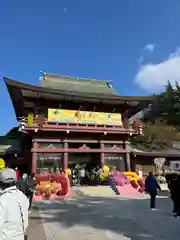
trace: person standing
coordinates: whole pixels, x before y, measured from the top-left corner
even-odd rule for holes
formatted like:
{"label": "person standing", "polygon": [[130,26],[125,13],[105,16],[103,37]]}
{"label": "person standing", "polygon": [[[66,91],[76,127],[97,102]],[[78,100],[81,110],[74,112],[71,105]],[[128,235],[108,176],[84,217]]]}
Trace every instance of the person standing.
{"label": "person standing", "polygon": [[178,175],[174,175],[176,176],[173,176],[171,180],[170,180],[168,185],[169,187],[171,197],[173,204],[173,211],[174,217],[180,217],[180,177]]}
{"label": "person standing", "polygon": [[16,181],[18,181],[19,177],[19,171],[17,167],[15,168],[16,176]]}
{"label": "person standing", "polygon": [[102,171],[100,167],[98,167],[97,170],[97,185],[101,185],[101,177]]}
{"label": "person standing", "polygon": [[149,172],[149,176],[146,178],[145,183],[145,188],[146,192],[148,192],[150,196],[150,208],[153,210],[155,210],[156,204],[156,197],[159,189],[160,192],[161,190],[161,189],[157,181],[153,175],[153,173],[151,172]]}
{"label": "person standing", "polygon": [[84,185],[85,181],[84,182],[85,178],[85,171],[84,167],[81,167],[79,171],[80,185]]}
{"label": "person standing", "polygon": [[28,194],[28,178],[27,174],[21,174],[20,173],[19,178],[17,182],[17,188],[24,193],[27,197],[28,198],[29,197]]}
{"label": "person standing", "polygon": [[29,205],[29,210],[28,208],[30,214],[32,202],[34,194],[35,184],[36,184],[35,175],[36,174],[32,173],[31,174],[28,179],[27,185],[28,189],[28,193]]}
{"label": "person standing", "polygon": [[0,196],[0,239],[3,240],[22,240],[26,239],[26,232],[28,225],[28,209],[29,203],[27,198],[22,192],[17,189],[16,184],[16,173],[13,169],[7,168],[6,168],[1,172],[0,173],[0,187],[1,191]]}

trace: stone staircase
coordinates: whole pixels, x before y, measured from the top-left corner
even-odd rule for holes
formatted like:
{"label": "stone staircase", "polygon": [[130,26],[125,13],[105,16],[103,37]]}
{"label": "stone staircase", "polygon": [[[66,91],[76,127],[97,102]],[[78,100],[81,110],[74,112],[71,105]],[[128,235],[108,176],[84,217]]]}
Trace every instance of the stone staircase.
{"label": "stone staircase", "polygon": [[132,184],[126,184],[128,185],[121,186],[117,186],[117,187],[119,191],[121,196],[138,195],[142,193],[138,192],[138,189],[133,188],[131,185]]}
{"label": "stone staircase", "polygon": [[73,186],[72,189],[72,193],[73,197],[85,197],[89,196],[94,197],[115,197],[116,195],[116,193],[108,186]]}

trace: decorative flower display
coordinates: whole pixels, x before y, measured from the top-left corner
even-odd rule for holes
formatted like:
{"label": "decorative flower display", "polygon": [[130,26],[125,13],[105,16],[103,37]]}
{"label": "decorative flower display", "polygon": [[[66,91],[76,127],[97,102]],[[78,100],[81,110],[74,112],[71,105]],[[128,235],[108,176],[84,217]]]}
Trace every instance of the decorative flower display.
{"label": "decorative flower display", "polygon": [[139,176],[134,172],[123,172],[124,175],[128,177],[127,178],[130,180],[128,181],[138,181],[139,180]]}
{"label": "decorative flower display", "polygon": [[36,183],[35,194],[36,196],[40,196],[44,199],[49,199],[54,196],[54,197],[59,196],[65,196],[68,192],[68,181],[65,175],[64,174],[56,173],[51,174],[49,173],[41,173],[36,175]]}
{"label": "decorative flower display", "polygon": [[127,184],[129,184],[129,180],[128,179],[123,173],[116,171],[111,171],[111,175],[114,179],[115,182],[117,186],[123,186]]}
{"label": "decorative flower display", "polygon": [[144,188],[141,187],[141,189],[140,187],[138,191],[141,193],[145,192],[144,191]]}
{"label": "decorative flower display", "polygon": [[144,184],[145,185],[143,180],[139,179],[137,182],[141,188],[144,188]]}
{"label": "decorative flower display", "polygon": [[71,169],[69,168],[68,167],[65,171],[65,172],[67,175],[71,175]]}
{"label": "decorative flower display", "polygon": [[0,171],[2,171],[5,167],[5,162],[1,157],[0,159]]}
{"label": "decorative flower display", "polygon": [[110,168],[109,167],[105,165],[101,170],[101,174],[100,179],[102,181],[107,181],[109,177],[110,173]]}
{"label": "decorative flower display", "polygon": [[136,181],[134,181],[134,180],[130,182],[133,188],[138,189],[138,185]]}

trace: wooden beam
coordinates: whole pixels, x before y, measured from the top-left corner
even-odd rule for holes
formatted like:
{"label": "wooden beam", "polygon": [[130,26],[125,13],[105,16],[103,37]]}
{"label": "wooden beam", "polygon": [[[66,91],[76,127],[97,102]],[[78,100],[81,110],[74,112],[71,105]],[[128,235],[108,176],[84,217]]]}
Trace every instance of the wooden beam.
{"label": "wooden beam", "polygon": [[25,101],[23,105],[25,109],[26,108],[30,108],[34,109],[36,106],[35,102],[27,102]]}
{"label": "wooden beam", "polygon": [[67,150],[63,148],[33,148],[32,147],[31,152],[42,153],[66,153],[64,152],[73,153],[102,153],[100,152],[109,153],[127,153],[127,150],[122,148],[107,148],[101,149],[103,148],[98,149],[86,148],[68,148]]}
{"label": "wooden beam", "polygon": [[67,132],[68,135],[68,132],[81,132],[96,133],[100,133],[105,134],[103,133],[110,134],[108,133],[113,134],[137,134],[136,130],[129,128],[130,129],[120,128],[113,128],[93,127],[74,126],[60,125],[53,125],[51,126],[47,124],[44,124],[41,128],[40,130],[38,125],[37,125],[29,127],[25,126],[24,129],[26,131],[35,131],[35,129],[38,129],[38,131],[56,132]]}
{"label": "wooden beam", "polygon": [[[91,125],[75,124],[67,124],[51,123],[53,124],[49,123],[47,124],[43,124],[42,128],[47,129],[61,129],[66,131],[67,130],[88,130],[95,131],[93,130],[103,131],[107,131],[129,132],[134,132],[135,130],[131,128],[124,128],[124,127],[120,125],[121,126],[106,126],[108,125],[102,126]],[[38,128],[38,124],[34,124],[30,126],[32,127],[28,127],[27,125],[24,126],[28,129],[29,128],[34,128],[32,129]]]}
{"label": "wooden beam", "polygon": [[65,142],[72,143],[104,143],[111,144],[109,143],[114,144],[121,144],[125,142],[123,141],[116,141],[108,140],[110,141],[106,140],[108,141],[104,140],[88,140],[84,139],[86,140],[80,139],[81,140],[77,139],[67,139],[63,140],[59,139],[46,139],[40,138],[36,138],[32,140],[33,142],[48,143],[61,143]]}

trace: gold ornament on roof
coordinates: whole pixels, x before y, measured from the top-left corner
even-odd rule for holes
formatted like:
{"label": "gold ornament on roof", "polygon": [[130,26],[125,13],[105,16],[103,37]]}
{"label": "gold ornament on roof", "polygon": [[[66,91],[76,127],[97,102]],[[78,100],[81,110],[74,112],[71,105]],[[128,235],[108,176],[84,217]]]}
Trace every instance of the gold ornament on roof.
{"label": "gold ornament on roof", "polygon": [[28,113],[28,121],[27,119],[28,126],[34,125],[33,124],[34,114],[30,113],[29,115]]}

